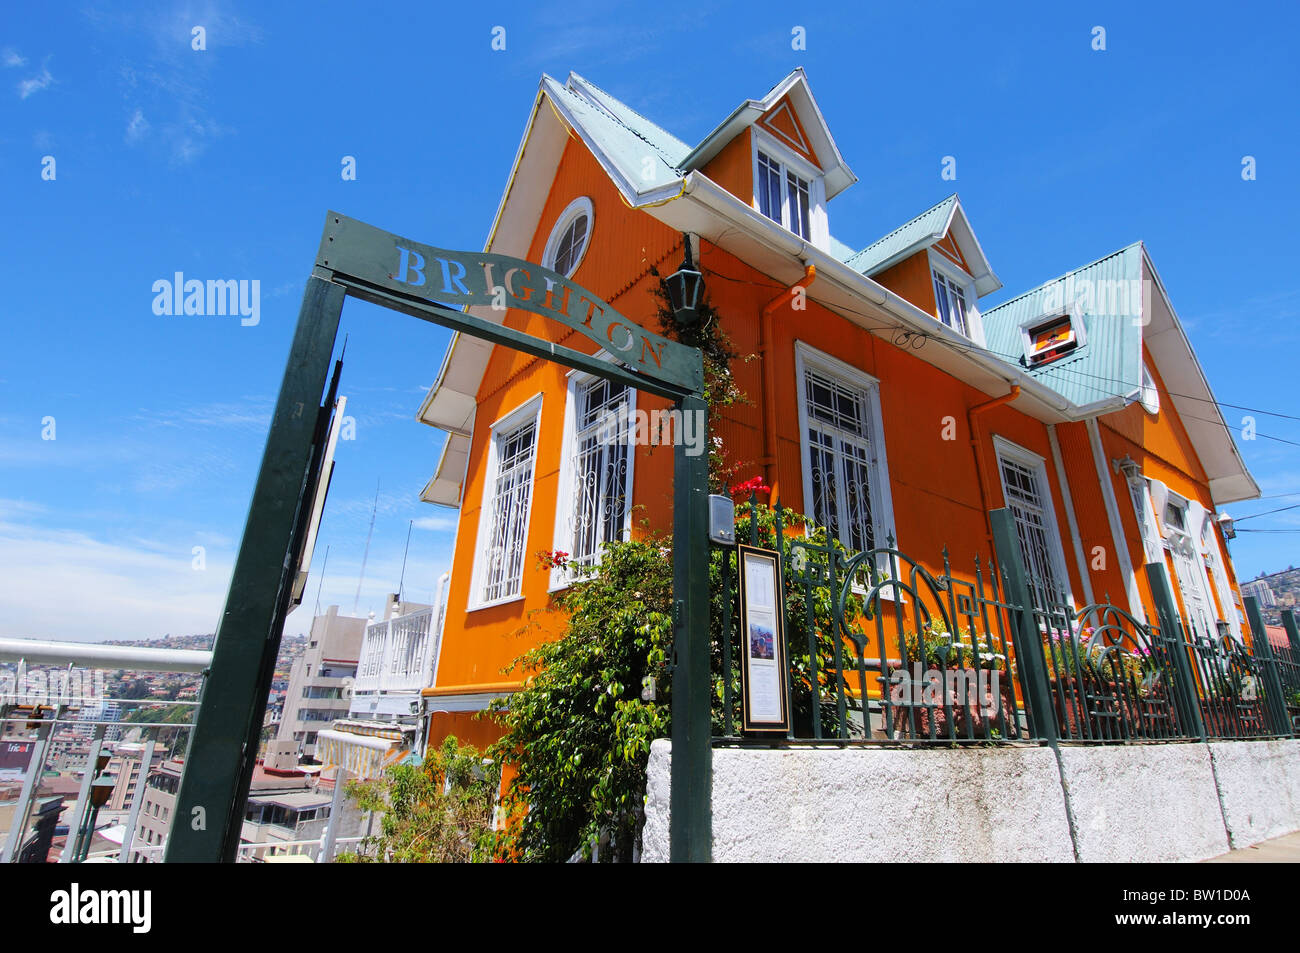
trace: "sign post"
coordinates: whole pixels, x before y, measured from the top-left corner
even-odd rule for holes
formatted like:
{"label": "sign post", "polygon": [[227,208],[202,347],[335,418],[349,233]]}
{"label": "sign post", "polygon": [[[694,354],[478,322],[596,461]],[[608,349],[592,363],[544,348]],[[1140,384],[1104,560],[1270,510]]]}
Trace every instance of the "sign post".
{"label": "sign post", "polygon": [[[354,297],[675,401],[682,414],[706,414],[701,351],[643,329],[597,296],[553,271],[523,260],[486,253],[448,251],[400,237],[330,211],[305,293],[222,617],[183,774],[164,859],[168,862],[235,861],[271,678],[311,516],[314,472],[325,452],[321,402],[345,297]],[[681,443],[675,449],[674,572],[675,659],[673,693],[672,859],[709,860],[711,759],[707,515],[707,454],[690,455]],[[615,358],[609,361],[515,330],[468,309],[485,307],[497,312],[515,308],[541,314],[582,334]]]}

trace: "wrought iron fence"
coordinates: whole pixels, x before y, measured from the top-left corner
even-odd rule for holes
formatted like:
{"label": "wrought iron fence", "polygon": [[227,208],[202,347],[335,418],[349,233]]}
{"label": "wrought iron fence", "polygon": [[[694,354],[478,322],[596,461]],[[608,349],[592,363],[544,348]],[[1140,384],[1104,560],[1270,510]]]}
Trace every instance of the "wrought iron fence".
{"label": "wrought iron fence", "polygon": [[[1273,652],[1252,599],[1246,601],[1255,638],[1245,643],[1225,633],[1214,639],[1194,635],[1179,617],[1164,565],[1145,567],[1159,620],[1144,622],[1115,604],[1037,606],[1017,544],[1013,516],[1003,509],[990,514],[1000,564],[996,568],[974,556],[967,571],[956,575],[946,548],[937,573],[895,547],[891,537],[882,548],[850,553],[831,533],[776,503],[769,509],[753,497],[739,508],[737,539],[780,554],[782,562],[791,740],[836,742],[993,743],[1009,741],[1111,743],[1289,737],[1300,723],[1300,640],[1288,615],[1289,646]],[[715,736],[739,740],[744,641],[735,624],[740,612],[737,554],[733,547],[716,547],[713,557],[722,595],[715,618]]]}

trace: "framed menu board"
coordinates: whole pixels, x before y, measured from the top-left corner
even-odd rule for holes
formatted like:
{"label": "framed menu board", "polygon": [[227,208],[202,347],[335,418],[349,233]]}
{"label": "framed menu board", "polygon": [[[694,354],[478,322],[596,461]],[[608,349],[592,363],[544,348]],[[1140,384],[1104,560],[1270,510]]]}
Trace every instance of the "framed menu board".
{"label": "framed menu board", "polygon": [[786,650],[783,622],[783,592],[780,553],[742,545],[737,547],[739,568],[740,621],[743,641],[742,662],[743,729],[747,732],[787,732],[789,725],[789,709]]}

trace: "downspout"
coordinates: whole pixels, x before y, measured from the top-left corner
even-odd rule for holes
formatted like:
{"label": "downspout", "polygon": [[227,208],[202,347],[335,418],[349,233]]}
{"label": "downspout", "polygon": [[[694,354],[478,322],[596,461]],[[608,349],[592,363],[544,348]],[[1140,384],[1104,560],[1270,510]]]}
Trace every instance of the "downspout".
{"label": "downspout", "polygon": [[761,463],[764,471],[764,481],[771,490],[769,498],[772,502],[779,499],[777,475],[776,440],[777,442],[774,398],[776,385],[774,362],[771,357],[774,312],[796,296],[799,291],[808,287],[816,277],[816,265],[806,264],[804,277],[780,293],[761,309],[758,348],[763,370],[763,401],[764,425]]}
{"label": "downspout", "polygon": [[987,481],[981,452],[976,418],[987,411],[1012,402],[1020,396],[1021,390],[1019,384],[1012,384],[1009,393],[974,405],[968,408],[968,425],[970,432],[970,441],[975,461],[981,508],[988,533],[986,537],[991,554],[993,548],[991,523],[989,519],[989,495]]}

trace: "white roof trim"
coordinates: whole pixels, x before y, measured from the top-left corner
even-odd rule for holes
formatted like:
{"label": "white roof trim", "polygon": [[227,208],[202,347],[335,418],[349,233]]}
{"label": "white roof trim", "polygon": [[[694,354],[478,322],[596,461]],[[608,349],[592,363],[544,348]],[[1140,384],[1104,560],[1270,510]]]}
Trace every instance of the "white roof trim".
{"label": "white roof trim", "polygon": [[1260,489],[1248,469],[1209,385],[1208,380],[1143,242],[1141,247],[1143,268],[1159,295],[1171,323],[1163,329],[1160,312],[1154,306],[1142,326],[1142,337],[1163,379],[1183,426],[1192,442],[1208,480],[1212,500],[1216,506],[1258,497]]}
{"label": "white roof trim", "polygon": [[471,439],[469,435],[449,433],[436,466],[434,475],[422,490],[420,496],[421,501],[454,508],[459,507],[463,492],[464,481],[466,476]]}
{"label": "white roof trim", "polygon": [[[518,178],[553,178],[569,127],[575,131],[628,201],[678,231],[698,233],[731,252],[774,251],[786,259],[791,282],[799,277],[806,263],[816,264],[819,274],[808,293],[826,307],[861,325],[864,319],[836,305],[848,299],[878,307],[884,320],[893,319],[936,340],[937,353],[917,355],[995,397],[1003,385],[1021,386],[1023,411],[1047,422],[1087,419],[1118,408],[1109,400],[1084,406],[1075,405],[1030,375],[988,354],[909,302],[768,219],[699,172],[691,170],[686,177],[642,194],[603,152],[563,103],[548,95],[545,75],[485,250],[524,256],[527,249],[507,248],[530,240],[536,228],[548,188],[525,189],[522,210],[510,209]],[[459,505],[465,470],[459,459],[463,448],[466,465],[473,418],[465,412],[474,403],[493,345],[457,334],[453,337],[436,384],[420,407],[420,421],[451,431],[436,472],[420,498],[447,506]],[[1260,494],[1224,424],[1199,424],[1199,435],[1174,399],[1199,452],[1207,442],[1229,453],[1237,471],[1213,475],[1202,452],[1215,504],[1252,498]],[[962,214],[956,239],[975,274],[979,294],[1001,287],[957,199],[943,230],[924,245],[942,238]],[[715,139],[747,109],[760,109],[754,119],[788,92],[799,89],[807,95],[833,155],[842,162],[799,67],[761,101],[748,101],[704,141]],[[1185,358],[1190,358],[1198,386],[1211,401],[1208,383],[1143,246],[1144,259],[1170,311]],[[504,222],[532,218],[532,228],[508,227],[503,245],[497,246],[496,237]],[[537,151],[554,162],[529,161],[527,143],[538,132]],[[703,143],[688,157],[687,166],[705,162]],[[540,108],[542,95],[548,97],[564,123]],[[547,134],[562,133],[553,156],[546,150]],[[483,308],[482,315],[500,321],[503,314]],[[816,134],[808,130],[818,154],[823,156]],[[943,348],[938,341],[947,341],[957,347]]]}
{"label": "white roof trim", "polygon": [[726,119],[705,137],[683,160],[683,168],[689,171],[701,168],[713,158],[743,130],[752,125],[788,94],[809,139],[812,150],[821,160],[827,201],[858,180],[845,161],[813,96],[802,67],[798,67],[779,83],[761,100],[746,100]]}
{"label": "white roof trim", "polygon": [[961,205],[960,198],[955,196],[953,207],[940,227],[921,237],[870,268],[869,275],[878,274],[909,257],[932,246],[943,238],[956,225],[961,225],[954,237],[975,281],[976,294],[981,297],[1002,288],[1003,284],[993,271]]}

